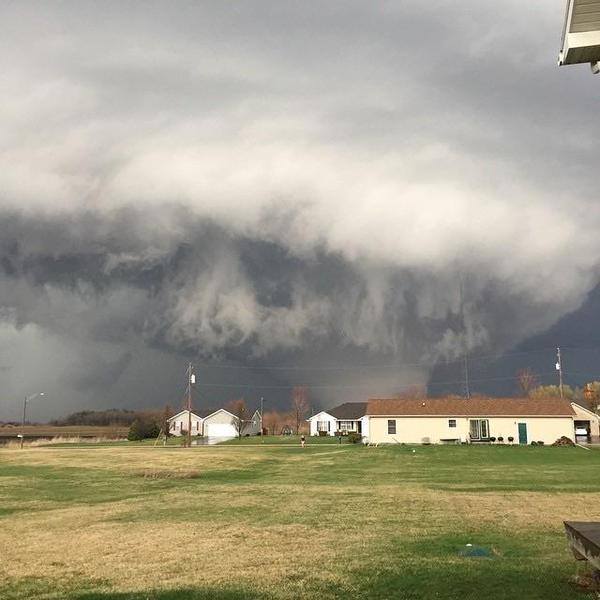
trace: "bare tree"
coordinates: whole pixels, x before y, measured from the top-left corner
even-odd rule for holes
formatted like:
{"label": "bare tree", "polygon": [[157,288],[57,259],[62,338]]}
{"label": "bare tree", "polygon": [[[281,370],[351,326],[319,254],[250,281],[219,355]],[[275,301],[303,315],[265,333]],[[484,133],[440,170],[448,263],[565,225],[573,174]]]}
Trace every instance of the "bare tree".
{"label": "bare tree", "polygon": [[247,427],[249,418],[249,414],[244,398],[230,401],[227,406],[227,410],[233,414],[236,418],[234,421],[234,425],[238,438],[241,439],[243,433]]}
{"label": "bare tree", "polygon": [[164,433],[164,443],[166,444],[167,439],[170,435],[169,428],[170,426],[169,419],[172,415],[172,411],[170,405],[167,404],[164,409],[162,420],[162,426]]}
{"label": "bare tree", "polygon": [[299,435],[301,421],[305,418],[308,411],[308,392],[306,386],[295,386],[292,391],[292,412],[296,427],[296,435]]}
{"label": "bare tree", "polygon": [[287,428],[293,431],[293,427],[290,427],[290,423],[294,423],[295,417],[293,413],[289,412],[285,412],[273,410],[264,413],[263,424],[269,435],[277,435],[282,433]]}
{"label": "bare tree", "polygon": [[267,430],[268,434],[273,435],[275,434],[282,419],[282,415],[277,411],[272,410],[265,413],[263,417],[263,427]]}
{"label": "bare tree", "polygon": [[539,383],[538,377],[530,368],[526,368],[517,372],[517,380],[519,389],[523,396],[529,397],[531,393],[534,389],[538,387]]}
{"label": "bare tree", "polygon": [[598,412],[598,406],[600,399],[600,381],[593,381],[588,383],[584,386],[583,393],[583,397],[590,409],[594,412]]}

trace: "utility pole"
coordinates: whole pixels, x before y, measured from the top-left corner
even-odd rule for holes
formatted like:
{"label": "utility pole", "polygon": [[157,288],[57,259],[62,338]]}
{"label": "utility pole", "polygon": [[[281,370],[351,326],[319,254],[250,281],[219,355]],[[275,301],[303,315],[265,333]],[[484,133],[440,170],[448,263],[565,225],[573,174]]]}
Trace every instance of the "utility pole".
{"label": "utility pole", "polygon": [[260,402],[260,419],[261,439],[261,443],[264,443],[264,438],[263,419],[264,403],[264,399],[261,395]]}
{"label": "utility pole", "polygon": [[563,378],[562,363],[561,352],[560,347],[557,347],[557,356],[556,369],[559,375],[559,385],[560,395],[561,399],[564,399],[563,384]]}
{"label": "utility pole", "polygon": [[464,372],[464,381],[465,393],[466,399],[470,399],[470,393],[469,376],[468,355],[465,349],[463,360]]}
{"label": "utility pole", "polygon": [[26,416],[26,410],[28,398],[26,397],[25,397],[23,405],[23,412],[22,421],[21,434],[20,445],[20,449],[23,449],[24,439],[24,432]]}
{"label": "utility pole", "polygon": [[44,396],[44,392],[39,392],[30,396],[26,396],[24,399],[23,408],[23,412],[21,430],[20,449],[23,449],[24,439],[24,431],[26,419],[26,415],[27,403],[31,400],[38,396]]}
{"label": "utility pole", "polygon": [[192,385],[195,384],[195,375],[193,372],[192,362],[188,363],[188,368],[186,372],[187,376],[187,401],[188,421],[187,444],[188,447],[191,447],[191,441],[192,411]]}

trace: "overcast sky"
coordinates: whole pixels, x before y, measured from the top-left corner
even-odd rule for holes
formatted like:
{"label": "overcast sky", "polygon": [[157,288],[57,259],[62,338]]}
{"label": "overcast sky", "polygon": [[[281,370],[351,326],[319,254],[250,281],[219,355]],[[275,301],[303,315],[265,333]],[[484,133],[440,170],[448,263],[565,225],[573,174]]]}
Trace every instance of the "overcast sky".
{"label": "overcast sky", "polygon": [[47,395],[35,405],[35,416],[41,419],[86,407],[179,405],[186,359],[202,364],[197,401],[213,405],[235,396],[284,398],[291,383],[309,382],[315,404],[399,391],[408,384],[426,383],[432,362],[457,358],[466,344],[471,352],[501,353],[549,327],[582,304],[599,279],[600,238],[597,193],[600,82],[586,66],[556,67],[565,1],[299,2],[0,2],[0,418],[17,418],[22,396],[44,388]]}

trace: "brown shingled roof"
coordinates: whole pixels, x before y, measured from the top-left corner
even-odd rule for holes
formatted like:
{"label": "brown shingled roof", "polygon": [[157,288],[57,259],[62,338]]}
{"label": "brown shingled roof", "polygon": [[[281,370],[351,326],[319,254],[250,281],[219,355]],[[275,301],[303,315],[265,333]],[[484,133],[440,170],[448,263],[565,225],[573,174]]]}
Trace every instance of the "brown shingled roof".
{"label": "brown shingled roof", "polygon": [[367,404],[366,415],[373,416],[463,416],[469,417],[500,416],[573,416],[574,412],[569,401],[558,398],[500,398],[474,397],[470,399],[465,399],[457,397],[445,398],[412,398],[370,399]]}

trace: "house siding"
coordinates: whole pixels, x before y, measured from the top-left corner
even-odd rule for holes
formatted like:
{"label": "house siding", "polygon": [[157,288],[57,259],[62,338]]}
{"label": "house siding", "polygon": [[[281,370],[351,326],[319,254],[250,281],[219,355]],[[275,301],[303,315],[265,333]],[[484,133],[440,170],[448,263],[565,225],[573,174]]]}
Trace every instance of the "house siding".
{"label": "house siding", "polygon": [[318,436],[317,423],[320,421],[325,421],[329,423],[328,435],[333,436],[337,429],[337,420],[332,416],[325,412],[321,412],[314,416],[309,419],[310,426],[309,430],[311,436]]}
{"label": "house siding", "polygon": [[[237,431],[235,424],[237,419],[238,418],[223,409],[220,410],[208,416],[204,420],[204,427],[205,435],[210,435],[210,425],[229,425],[230,427],[227,433],[228,436],[237,436]],[[260,431],[260,416],[256,411],[248,420],[242,432],[242,436],[251,435],[257,435]]]}
{"label": "house siding", "polygon": [[365,416],[361,418],[362,425],[361,426],[361,433],[364,441],[369,439],[370,426],[369,428],[370,418],[371,417]]}
{"label": "house siding", "polygon": [[224,438],[237,436],[237,431],[234,424],[235,417],[222,409],[204,418],[204,435],[208,437],[222,437]]}
{"label": "house siding", "polygon": [[590,425],[590,433],[592,441],[596,443],[600,442],[600,418],[595,413],[583,408],[576,403],[572,403],[572,407],[575,413],[574,419],[578,421],[589,421]]}
{"label": "house siding", "polygon": [[261,427],[260,414],[257,410],[251,418],[253,421],[246,423],[246,426],[243,432],[243,435],[258,435],[261,431]]}
{"label": "house siding", "polygon": [[205,424],[232,424],[234,420],[234,417],[228,413],[224,411],[219,411],[207,417],[204,420]]}
{"label": "house siding", "polygon": [[[487,419],[489,423],[489,435],[497,438],[502,435],[506,444],[508,436],[514,437],[514,443],[518,443],[518,423],[527,423],[528,444],[532,441],[542,441],[546,444],[551,444],[563,435],[574,440],[574,422],[572,417],[501,417],[474,416],[466,417],[428,417],[417,417],[371,416],[368,422],[368,441],[372,443],[409,443],[414,444],[431,443],[435,444],[440,443],[444,440],[455,439],[465,442],[469,440],[469,420],[474,419]],[[388,420],[396,420],[396,434],[388,434]],[[449,427],[449,419],[456,419],[456,428]]]}
{"label": "house siding", "polygon": [[[186,411],[169,419],[169,434],[176,436],[182,436],[182,430],[187,432],[189,421],[189,416]],[[191,432],[193,436],[202,435],[203,429],[203,420],[192,413],[192,428]]]}

